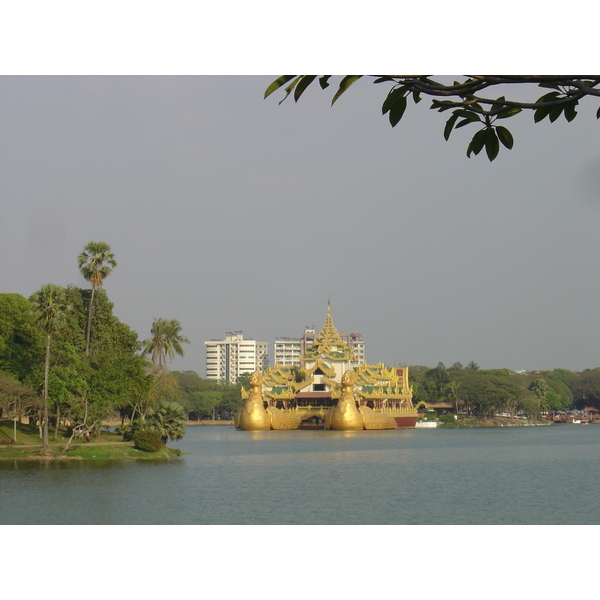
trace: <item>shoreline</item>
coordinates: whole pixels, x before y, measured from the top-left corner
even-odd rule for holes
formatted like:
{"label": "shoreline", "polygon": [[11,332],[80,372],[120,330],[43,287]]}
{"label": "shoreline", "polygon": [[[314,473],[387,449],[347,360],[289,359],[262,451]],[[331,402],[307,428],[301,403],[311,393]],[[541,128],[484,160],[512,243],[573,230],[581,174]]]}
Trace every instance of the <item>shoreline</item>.
{"label": "shoreline", "polygon": [[185,426],[211,426],[230,425],[234,425],[234,420],[203,420],[201,421],[186,421]]}

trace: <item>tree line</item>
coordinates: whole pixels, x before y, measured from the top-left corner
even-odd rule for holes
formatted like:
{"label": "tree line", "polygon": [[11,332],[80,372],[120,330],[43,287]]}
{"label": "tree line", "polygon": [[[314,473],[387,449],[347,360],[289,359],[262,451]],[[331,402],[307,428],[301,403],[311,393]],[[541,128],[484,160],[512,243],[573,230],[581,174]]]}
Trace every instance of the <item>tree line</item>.
{"label": "tree line", "polygon": [[0,417],[22,419],[26,418],[38,424],[45,451],[48,446],[51,432],[55,440],[60,427],[66,427],[72,438],[97,433],[106,417],[120,415],[123,423],[128,419],[129,435],[135,429],[153,432],[162,442],[182,438],[186,415],[183,398],[178,387],[170,384],[171,376],[165,364],[176,355],[184,355],[183,344],[190,342],[181,332],[181,324],[176,320],[154,319],[149,340],[139,341],[136,333],[113,314],[113,305],[103,287],[104,281],[118,264],[109,245],[103,242],[89,242],[77,259],[80,272],[91,285],[91,289],[82,289],[72,285],[65,287],[54,284],[45,284],[28,299],[18,294],[10,293],[0,294]]}
{"label": "tree line", "polygon": [[446,403],[451,404],[454,411],[486,416],[504,412],[511,414],[522,413],[529,415],[538,415],[545,412],[558,411],[574,408],[579,409],[590,406],[600,409],[600,368],[587,369],[579,373],[561,368],[545,371],[517,372],[506,369],[480,369],[476,362],[472,361],[465,367],[458,361],[448,368],[441,362],[434,368],[419,366],[410,366],[410,383],[413,388],[413,403],[418,407]]}

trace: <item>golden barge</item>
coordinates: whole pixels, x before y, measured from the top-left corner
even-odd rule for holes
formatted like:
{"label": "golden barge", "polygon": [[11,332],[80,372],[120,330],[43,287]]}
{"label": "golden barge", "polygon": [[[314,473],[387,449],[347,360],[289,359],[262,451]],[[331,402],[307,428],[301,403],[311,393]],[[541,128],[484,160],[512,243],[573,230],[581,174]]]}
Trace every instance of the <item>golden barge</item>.
{"label": "golden barge", "polygon": [[245,400],[244,406],[234,417],[235,427],[242,430],[328,429],[339,430],[377,430],[415,427],[418,415],[412,402],[412,389],[408,381],[408,366],[388,368],[381,363],[374,365],[361,364],[357,366],[353,350],[344,341],[335,328],[328,303],[327,317],[323,328],[310,347],[300,359],[300,366],[276,366],[266,369],[263,374],[256,370],[250,378],[250,390],[242,389],[242,396]]}

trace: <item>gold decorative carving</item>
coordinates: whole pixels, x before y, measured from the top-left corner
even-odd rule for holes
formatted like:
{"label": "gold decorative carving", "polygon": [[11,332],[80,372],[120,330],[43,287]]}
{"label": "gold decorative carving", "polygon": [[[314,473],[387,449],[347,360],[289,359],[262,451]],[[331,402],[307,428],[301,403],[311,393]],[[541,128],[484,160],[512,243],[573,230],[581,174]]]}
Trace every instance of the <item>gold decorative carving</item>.
{"label": "gold decorative carving", "polygon": [[397,427],[396,422],[393,416],[379,413],[366,406],[362,405],[357,407],[363,418],[364,429],[369,430],[396,429]]}
{"label": "gold decorative carving", "polygon": [[325,425],[327,429],[342,430],[363,430],[363,419],[362,414],[357,410],[354,388],[355,381],[354,376],[354,371],[349,370],[344,373],[342,380],[342,394],[336,406],[330,410],[325,420]]}
{"label": "gold decorative carving", "polygon": [[266,411],[264,407],[262,393],[262,375],[258,370],[253,372],[250,378],[250,383],[251,389],[247,399],[241,410],[237,414],[234,420],[236,428],[244,430],[269,430],[271,427],[271,417]]}
{"label": "gold decorative carving", "polygon": [[[325,325],[310,349],[300,358],[301,366],[282,366],[268,367],[261,376],[258,371],[252,374],[250,391],[242,389],[243,408],[235,417],[235,425],[240,429],[297,429],[303,422],[314,418],[325,419],[325,429],[355,430],[362,429],[394,429],[402,419],[418,417],[412,402],[413,390],[409,383],[407,366],[388,368],[381,362],[376,365],[363,364],[352,369],[353,351],[344,341],[334,327],[329,302]],[[326,392],[311,406],[312,391]],[[343,381],[339,381],[341,372]]]}

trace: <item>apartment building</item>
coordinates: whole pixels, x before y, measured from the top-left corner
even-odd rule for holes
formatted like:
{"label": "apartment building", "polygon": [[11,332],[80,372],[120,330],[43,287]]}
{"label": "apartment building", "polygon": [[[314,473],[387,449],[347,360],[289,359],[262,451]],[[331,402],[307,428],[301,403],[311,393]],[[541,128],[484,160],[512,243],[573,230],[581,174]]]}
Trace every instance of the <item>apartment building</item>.
{"label": "apartment building", "polygon": [[227,332],[224,340],[212,340],[204,342],[206,349],[206,378],[224,380],[235,384],[241,374],[254,372],[255,370],[264,371],[268,365],[268,343],[245,339],[241,331]]}
{"label": "apartment building", "polygon": [[[316,336],[316,331],[313,326],[305,328],[304,335],[300,338],[289,338],[285,337],[277,338],[274,343],[274,363],[280,366],[300,366],[301,359],[312,346]],[[358,366],[365,363],[365,344],[362,335],[357,333],[341,333],[340,336],[347,346],[351,348],[354,352],[355,359],[352,363],[352,366]]]}

